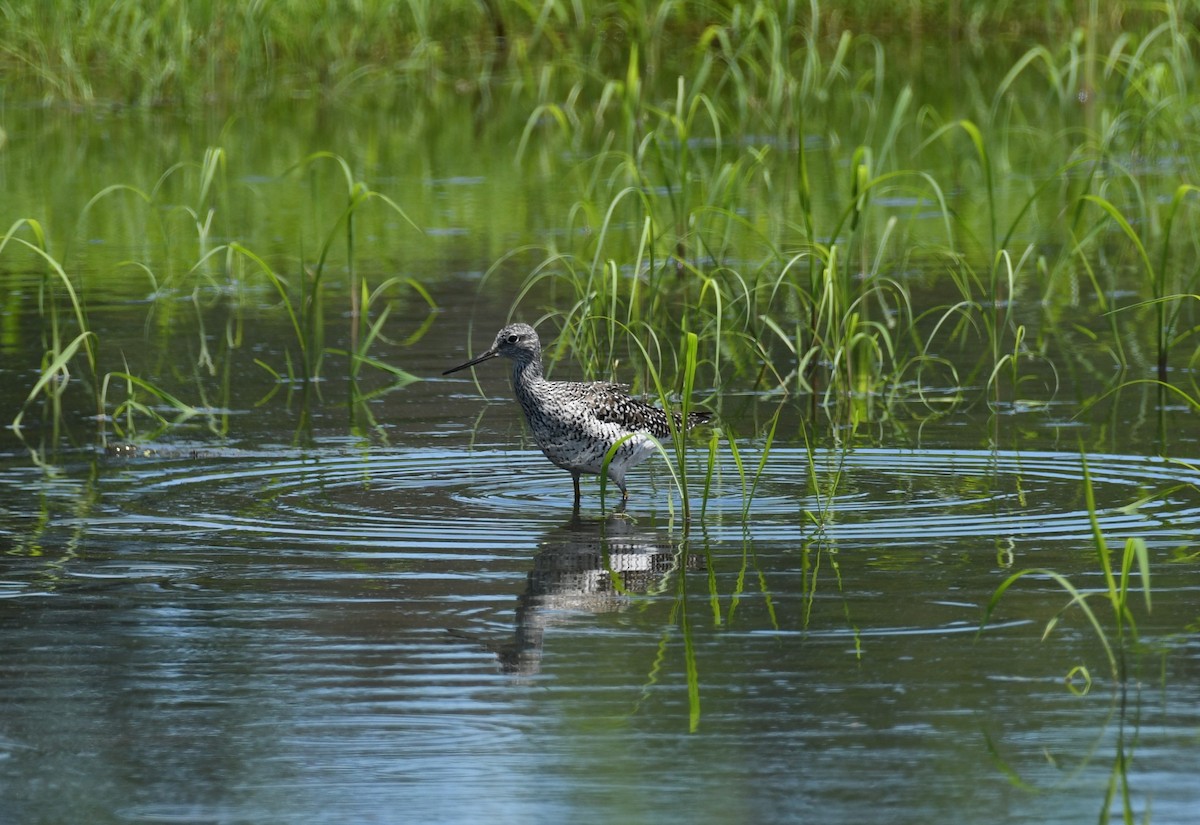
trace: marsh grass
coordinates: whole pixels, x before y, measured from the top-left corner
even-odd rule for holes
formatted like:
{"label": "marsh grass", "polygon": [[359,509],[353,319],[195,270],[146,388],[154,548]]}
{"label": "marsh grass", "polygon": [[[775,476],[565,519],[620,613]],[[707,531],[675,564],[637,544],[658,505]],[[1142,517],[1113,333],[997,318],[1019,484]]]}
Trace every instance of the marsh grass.
{"label": "marsh grass", "polygon": [[[37,300],[38,310],[45,322],[42,328],[42,353],[39,376],[11,424],[12,429],[19,435],[24,416],[29,406],[40,398],[45,402],[46,416],[57,426],[63,413],[63,395],[72,377],[71,366],[77,353],[83,352],[85,372],[81,379],[91,386],[97,414],[102,412],[96,391],[97,359],[95,335],[89,328],[83,301],[71,279],[61,263],[49,253],[43,226],[36,220],[16,221],[0,240],[0,255],[9,244],[24,248],[35,255],[42,267],[42,277],[39,282]],[[28,230],[32,240],[17,235],[23,230]]]}
{"label": "marsh grass", "polygon": [[[268,403],[281,386],[301,387],[320,379],[325,356],[334,355],[345,360],[351,408],[361,415],[372,398],[416,380],[414,375],[377,357],[371,351],[381,343],[409,347],[426,333],[436,317],[437,303],[424,285],[410,276],[393,276],[372,287],[357,265],[355,253],[355,217],[373,203],[415,227],[398,203],[354,178],[346,161],[329,153],[314,153],[284,174],[327,162],[341,173],[346,200],[321,238],[312,267],[299,260],[300,276],[293,282],[280,274],[275,264],[240,240],[230,239],[224,220],[227,198],[226,153],[209,147],[199,163],[174,163],[148,191],[124,184],[108,185],[87,201],[75,223],[78,236],[93,218],[119,205],[135,204],[151,233],[171,240],[166,258],[122,261],[117,271],[146,279],[152,289],[145,329],[163,345],[156,352],[121,352],[89,325],[88,295],[98,290],[71,272],[77,268],[68,237],[61,256],[52,255],[44,226],[36,220],[17,221],[0,239],[0,258],[21,250],[40,271],[37,299],[43,354],[38,376],[9,426],[20,436],[31,406],[41,402],[42,450],[53,449],[73,415],[66,394],[83,391],[91,400],[88,418],[97,423],[96,438],[102,448],[111,434],[125,440],[152,440],[199,416],[219,438],[229,435],[231,375],[241,360],[234,355],[258,343],[252,330],[247,337],[247,315],[262,316],[261,285],[278,295],[278,303],[264,313],[286,319],[296,346],[284,349],[281,365],[253,359],[275,382],[258,406]],[[347,304],[349,349],[327,346],[327,274],[340,244],[339,278],[348,284],[335,296]],[[153,361],[181,344],[187,345],[194,368],[177,361],[155,365]],[[364,366],[387,380],[388,386],[363,389],[360,384]],[[173,253],[185,249],[194,258],[182,269]],[[396,307],[415,308],[425,308],[406,313],[402,325],[395,324]],[[191,325],[196,334],[190,339],[179,337],[179,327]],[[173,221],[182,216],[185,233],[173,232]],[[314,395],[304,391],[302,417]],[[397,340],[386,331],[390,324],[403,332]]]}
{"label": "marsh grass", "polygon": [[[391,279],[372,294],[358,273],[355,255],[355,216],[367,203],[380,202],[415,229],[420,230],[399,205],[387,195],[374,191],[365,183],[356,179],[347,160],[333,153],[324,151],[310,154],[286,172],[305,171],[322,162],[332,163],[340,173],[345,189],[345,206],[321,241],[315,263],[310,268],[301,263],[302,273],[297,279],[300,288],[298,300],[291,295],[287,284],[266,262],[241,245],[231,246],[232,250],[252,259],[281,296],[294,332],[306,381],[319,379],[325,354],[326,315],[324,282],[334,244],[344,242],[344,265],[349,283],[345,293],[349,303],[351,354],[351,375],[355,377],[362,364],[375,366],[379,363],[365,357],[366,347],[379,335],[381,324],[378,318],[373,324],[363,306],[369,309],[373,298],[385,294],[387,289],[406,280]],[[437,308],[428,292],[411,278],[406,282],[424,299],[431,310]]]}
{"label": "marsh grass", "polygon": [[[1102,532],[1086,457],[1083,453],[1081,460],[1085,501],[1091,529],[1092,548],[1104,585],[1100,590],[1081,589],[1067,576],[1057,571],[1043,568],[1024,569],[1011,574],[995,590],[985,608],[979,632],[984,631],[1004,595],[1024,578],[1047,579],[1058,585],[1069,597],[1067,604],[1044,625],[1041,641],[1046,642],[1069,610],[1077,608],[1103,650],[1108,666],[1113,692],[1113,711],[1118,727],[1114,759],[1100,813],[1100,821],[1107,821],[1114,801],[1119,798],[1124,822],[1134,823],[1133,798],[1128,779],[1128,771],[1132,758],[1132,744],[1126,738],[1126,713],[1129,689],[1138,689],[1130,672],[1130,659],[1142,650],[1134,608],[1139,601],[1146,615],[1152,610],[1152,585],[1149,552],[1144,539],[1137,537],[1127,539],[1119,556],[1119,567],[1113,566],[1114,554]],[[1094,677],[1085,662],[1071,667],[1065,677],[1065,684],[1072,693],[1085,696],[1094,686]],[[1000,761],[1005,771],[1020,782],[1017,772]],[[1098,749],[1098,744],[1082,759],[1085,766]],[[1101,610],[1092,609],[1095,601],[1101,602]],[[992,744],[993,755],[999,760],[999,755]],[[1134,594],[1141,589],[1140,601]]]}
{"label": "marsh grass", "polygon": [[[775,106],[786,99],[791,75],[771,75],[763,69],[786,58],[796,34],[807,47],[822,46],[840,30],[897,33],[914,40],[931,31],[943,32],[954,48],[980,48],[999,30],[1013,37],[1066,40],[1078,26],[1091,34],[1081,55],[1095,55],[1094,39],[1119,35],[1120,28],[1158,19],[1141,7],[1077,20],[1078,3],[1018,0],[969,6],[924,2],[898,7],[869,3],[706,4],[680,1],[586,4],[555,0],[539,3],[441,3],[428,0],[362,0],[349,15],[343,7],[288,0],[234,7],[215,0],[167,3],[154,8],[135,3],[43,1],[5,5],[6,36],[0,66],[7,76],[17,75],[33,98],[79,104],[202,105],[214,97],[252,99],[303,93],[377,106],[398,88],[424,88],[473,84],[486,88],[502,77],[534,90],[546,82],[540,70],[547,65],[574,77],[618,77],[629,64],[620,43],[641,43],[641,63],[648,67],[667,67],[673,54],[694,47],[701,58],[697,70],[728,78],[743,112],[752,112],[760,98]],[[1160,37],[1184,35],[1186,16],[1177,12]],[[825,72],[796,72],[817,89]]]}
{"label": "marsh grass", "polygon": [[[904,66],[879,38],[821,30],[824,9],[814,2],[808,8],[736,7],[705,26],[674,76],[662,72],[661,47],[677,3],[623,10],[622,30],[653,37],[620,53],[600,55],[555,28],[559,7],[548,4],[537,31],[559,49],[581,48],[576,62],[551,60],[541,75],[520,75],[513,94],[532,93],[513,156],[514,166],[556,174],[577,194],[562,234],[545,247],[516,290],[510,313],[552,319],[561,330],[547,369],[570,353],[589,379],[617,380],[668,402],[697,396],[720,412],[727,389],[750,387],[855,434],[864,423],[933,418],[979,403],[991,408],[991,442],[1001,439],[999,413],[1037,411],[1072,391],[1085,409],[1122,382],[1105,360],[1127,367],[1148,338],[1141,317],[1152,315],[1156,371],[1164,385],[1172,364],[1195,364],[1186,350],[1200,327],[1190,298],[1200,272],[1179,262],[1195,259],[1193,187],[1136,167],[1146,152],[1177,152],[1187,100],[1194,100],[1185,45],[1190,30],[1172,4],[1161,21],[1137,36],[1123,31],[1101,46],[1105,33],[1094,6],[1073,38],[1022,52],[998,82],[970,76],[961,105],[941,106],[904,76]],[[680,445],[658,444],[689,519],[691,483]],[[722,439],[737,458],[737,442],[725,426],[709,438],[709,463],[699,510],[703,520]],[[498,259],[480,282],[480,294],[501,290],[511,260],[536,253],[525,245]],[[1120,296],[1126,261],[1139,261],[1144,294],[1132,301]],[[837,514],[821,503],[806,517],[818,526]],[[747,520],[754,490],[739,460]]]}
{"label": "marsh grass", "polygon": [[[1103,366],[1082,363],[1076,344],[1081,337],[1125,366],[1140,349],[1140,316],[1152,314],[1157,380],[1173,379],[1172,364],[1189,364],[1198,318],[1186,295],[1196,290],[1193,189],[1138,166],[1137,158],[1170,149],[1186,131],[1194,67],[1187,45],[1194,31],[1175,3],[1134,17],[1148,24],[1140,31],[1111,32],[1093,7],[1070,38],[1026,50],[995,85],[967,73],[962,99],[951,106],[928,96],[905,57],[878,36],[858,35],[842,23],[846,10],[816,3],[698,9],[686,3],[456,7],[414,2],[395,6],[368,3],[354,21],[305,8],[286,21],[280,5],[247,11],[238,37],[265,38],[212,78],[237,85],[257,76],[263,90],[275,86],[288,59],[328,66],[334,97],[392,82],[425,89],[432,107],[447,107],[446,84],[468,78],[475,106],[505,95],[506,123],[519,123],[513,166],[557,177],[578,193],[564,232],[516,290],[521,305],[535,298],[563,330],[556,358],[569,347],[588,377],[612,377],[651,392],[687,374],[715,400],[732,385],[792,396],[814,416],[821,406],[849,425],[898,416],[936,416],[976,401],[969,388],[982,383],[990,405],[1042,402],[1032,376],[1049,372],[1045,395],[1056,395],[1060,368],[1102,377]],[[367,284],[359,251],[360,223],[370,205],[413,225],[399,203],[360,180],[351,161],[330,151],[305,155],[284,173],[309,183],[314,199],[337,206],[291,259],[282,262],[245,240],[227,222],[232,196],[227,153],[212,146],[198,162],[173,165],[147,191],[116,183],[85,206],[81,221],[129,194],[146,209],[153,232],[192,253],[188,266],[129,260],[159,292],[194,290],[195,359],[211,377],[243,342],[245,309],[256,283],[269,285],[293,334],[282,363],[259,362],[270,378],[290,386],[322,379],[329,354],[346,360],[352,385],[365,367],[407,381],[369,353],[404,300],[435,308],[430,292],[413,281]],[[15,13],[9,57],[36,72],[53,94],[96,101],[99,84],[120,83],[133,55],[165,69],[144,93],[157,99],[184,91],[233,34],[215,31],[204,52],[167,65],[178,31],[210,31],[216,19],[209,4],[165,9],[160,20],[86,3],[77,20],[56,2]],[[70,296],[67,262],[53,287],[65,320],[79,301],[71,333],[53,322],[46,364],[63,376],[65,348],[94,363],[83,296]],[[46,49],[47,37],[90,54],[121,46],[130,53],[90,80],[73,48]],[[1118,301],[1111,255],[1144,271],[1145,295]],[[349,344],[330,349],[330,318],[348,306]],[[942,284],[918,296],[907,270],[936,271]],[[401,54],[390,82],[372,67],[382,53]],[[662,346],[692,336],[704,358],[688,369],[686,347]],[[1079,279],[1092,285],[1088,317],[1081,317]],[[480,288],[500,286],[502,254]],[[207,331],[224,326],[224,350],[213,351]],[[627,342],[618,324],[647,338],[645,348]],[[211,316],[232,294],[234,307],[226,320]],[[164,329],[172,324],[165,300],[155,305]],[[932,153],[950,156],[949,164],[926,163]],[[1053,28],[1062,10],[1037,18]],[[454,47],[445,33],[473,35]],[[93,396],[103,379],[92,364]],[[126,40],[142,27],[138,48]]]}
{"label": "marsh grass", "polygon": [[[605,209],[583,206],[579,214],[603,215],[589,252],[550,251],[521,286],[514,310],[528,295],[549,293],[552,300],[545,313],[560,316],[565,336],[589,377],[608,375],[626,359],[651,384],[644,357],[650,350],[618,351],[615,325],[644,326],[668,337],[695,333],[712,355],[701,363],[703,384],[718,387],[753,375],[756,382],[822,397],[825,403],[873,397],[889,386],[894,394],[919,355],[908,290],[884,270],[897,221],[885,220],[877,245],[868,256],[861,240],[851,239],[848,245],[817,246],[786,259],[755,230],[748,233],[752,243],[766,251],[767,257],[747,271],[721,260],[730,256],[730,226],[737,225],[742,235],[749,225],[723,216],[719,243],[711,241],[696,215],[681,223],[702,229],[684,236],[674,229],[683,195],[665,204],[646,194],[646,188],[625,187]],[[865,223],[852,205],[834,231]],[[865,190],[886,190],[893,176],[860,181]],[[616,261],[627,256],[617,251],[628,237],[631,269],[623,272]],[[866,277],[859,278],[850,252],[867,263]],[[694,260],[684,257],[692,247],[710,253]],[[861,209],[868,208],[865,192],[853,202]],[[638,228],[632,237],[618,227]]]}
{"label": "marsh grass", "polygon": [[[1128,153],[1167,147],[1185,125],[1193,66],[1186,46],[1192,29],[1173,3],[1142,34],[1110,33],[1092,8],[1075,38],[1022,53],[996,85],[972,87],[956,113],[924,98],[902,59],[881,39],[827,27],[831,10],[819,3],[708,9],[696,27],[682,26],[689,4],[666,2],[584,9],[553,2],[534,8],[488,4],[469,11],[416,2],[393,8],[369,4],[340,48],[342,61],[378,53],[389,19],[405,23],[405,80],[440,85],[451,50],[437,35],[454,30],[507,38],[467,61],[495,94],[505,82],[514,112],[525,106],[514,165],[555,174],[564,152],[573,159],[565,180],[578,191],[564,246],[552,245],[518,290],[518,304],[537,295],[563,330],[557,357],[569,346],[589,378],[631,371],[634,388],[655,389],[647,361],[665,356],[666,385],[685,372],[714,395],[735,383],[799,396],[851,423],[884,419],[904,405],[908,414],[938,415],[970,401],[964,388],[983,383],[989,404],[1022,402],[1030,393],[1031,364],[1055,374],[1060,359],[1077,357],[1071,336],[1084,336],[1127,365],[1142,314],[1153,315],[1157,380],[1169,382],[1172,350],[1185,351],[1197,327],[1195,309],[1179,297],[1195,290],[1193,186],[1177,183],[1164,202],[1163,179],[1138,168]],[[146,192],[119,183],[102,191],[83,209],[83,217],[126,192],[152,206],[185,181],[185,195],[165,213],[183,217],[192,237],[193,265],[185,271],[134,260],[158,291],[192,287],[211,295],[261,279],[276,292],[295,344],[267,373],[292,383],[320,379],[327,354],[347,358],[352,379],[365,367],[383,368],[366,350],[381,339],[394,283],[367,285],[357,251],[359,216],[370,203],[413,224],[397,202],[358,179],[347,159],[329,151],[307,154],[284,174],[312,181],[313,194],[343,204],[296,259],[281,267],[222,224],[230,199],[226,152],[213,146],[197,164],[174,165]],[[77,21],[52,3],[15,17],[12,57],[34,66],[36,21],[53,19],[88,44],[150,24],[91,5]],[[1107,258],[1120,240],[1130,250],[1147,287],[1141,299],[1118,304]],[[157,19],[146,41],[167,54],[174,25],[205,31],[212,11],[201,4]],[[706,357],[688,374],[685,350],[624,343],[617,323],[674,342],[692,333]],[[902,267],[933,263],[947,283],[933,303],[920,303]],[[349,346],[332,354],[326,342],[332,300],[350,309]],[[1095,316],[1060,326],[1042,321],[1071,315],[1080,276],[1092,285]],[[283,23],[274,7],[246,13],[247,31],[269,32],[277,45]],[[1029,153],[1022,145],[1048,146],[1041,179],[1011,174]],[[97,92],[41,64],[45,82],[92,100]],[[76,354],[98,346],[80,321],[52,353],[77,340]],[[211,375],[221,358],[200,334],[195,357]],[[933,151],[953,157],[948,180],[921,163]],[[156,96],[208,58],[179,62]],[[627,50],[607,48],[597,32],[633,37]],[[306,34],[295,58],[334,45]],[[1056,257],[1041,249],[1055,234],[1073,238]],[[972,366],[957,356],[982,341],[986,356]],[[237,72],[248,78],[262,50],[249,50]],[[235,345],[244,329],[237,311],[225,335]],[[196,298],[196,324],[209,324],[208,305]],[[413,287],[413,296],[433,308],[431,293]],[[65,271],[55,287],[71,304]],[[367,68],[359,79],[333,84],[375,83]],[[503,82],[496,73],[497,59],[509,65]],[[1102,98],[1096,83],[1117,90]]]}
{"label": "marsh grass", "polygon": [[[277,293],[293,334],[298,356],[294,358],[285,351],[285,367],[288,384],[302,384],[307,388],[302,397],[307,401],[312,397],[307,390],[309,383],[321,381],[325,356],[333,355],[345,358],[349,390],[348,401],[356,427],[362,432],[370,428],[381,433],[368,405],[372,399],[417,380],[416,375],[371,356],[371,347],[378,341],[391,341],[385,330],[397,302],[408,303],[397,293],[401,288],[420,299],[426,309],[423,320],[412,329],[401,343],[406,347],[421,339],[433,323],[438,305],[426,288],[414,278],[402,276],[389,277],[373,288],[356,266],[355,243],[356,215],[372,203],[379,203],[417,231],[421,230],[395,201],[355,178],[346,159],[329,152],[313,153],[286,171],[284,176],[325,163],[332,164],[345,187],[345,205],[321,240],[316,260],[311,267],[304,264],[295,280],[298,289],[276,271],[268,261],[236,241],[223,248],[229,257],[247,259]],[[326,346],[328,321],[326,276],[335,244],[344,244],[344,273],[347,283],[341,296],[347,303],[349,349]],[[388,386],[363,393],[360,383],[362,367],[370,368],[390,379]],[[256,358],[256,362],[278,381],[281,377],[279,371]],[[303,406],[305,420],[308,416],[307,405]]]}
{"label": "marsh grass", "polygon": [[[1048,569],[1025,569],[1012,574],[994,592],[986,607],[981,629],[986,626],[1004,593],[1021,579],[1031,576],[1048,578],[1060,586],[1071,598],[1062,610],[1046,624],[1042,638],[1047,639],[1066,611],[1077,606],[1103,648],[1115,688],[1122,686],[1128,678],[1128,656],[1130,648],[1138,643],[1137,625],[1130,598],[1131,588],[1140,584],[1145,611],[1150,612],[1152,597],[1148,548],[1142,538],[1131,538],[1126,541],[1121,555],[1119,568],[1113,568],[1111,551],[1100,528],[1090,474],[1084,456],[1083,461],[1085,498],[1091,526],[1093,547],[1103,579],[1104,589],[1099,593],[1085,592],[1079,589],[1063,574]],[[1111,628],[1106,628],[1088,602],[1092,596],[1106,602],[1111,614]],[[1091,676],[1085,665],[1079,665],[1072,671],[1084,677],[1090,686]]]}
{"label": "marsh grass", "polygon": [[[1147,242],[1118,208],[1109,200],[1099,195],[1090,194],[1083,196],[1083,202],[1097,207],[1114,223],[1128,240],[1136,255],[1149,295],[1144,301],[1110,309],[1110,313],[1131,312],[1149,307],[1152,311],[1155,354],[1155,370],[1158,381],[1164,385],[1171,384],[1168,372],[1169,354],[1172,346],[1182,342],[1196,333],[1194,328],[1179,333],[1178,327],[1183,309],[1183,300],[1200,280],[1200,268],[1192,266],[1190,272],[1173,273],[1170,265],[1173,249],[1171,238],[1177,219],[1189,217],[1181,214],[1181,208],[1189,196],[1198,192],[1197,187],[1182,183],[1175,190],[1168,204],[1158,213],[1138,221],[1140,225],[1157,228],[1159,251],[1156,257],[1151,255]],[[1194,229],[1198,220],[1192,214],[1190,229]],[[1139,193],[1138,202],[1145,204],[1145,198]]]}
{"label": "marsh grass", "polygon": [[[109,411],[108,420],[118,438],[129,440],[138,437],[151,441],[174,425],[182,423],[193,417],[201,414],[201,410],[184,402],[153,384],[126,371],[106,373],[101,388],[102,406]],[[115,383],[124,383],[124,399],[110,404],[110,387]],[[155,423],[156,427],[151,433],[143,431],[137,422],[138,414]],[[164,405],[175,413],[174,419],[168,419],[159,409]],[[152,398],[151,404],[144,401],[146,397]]]}
{"label": "marsh grass", "polygon": [[[986,339],[991,358],[964,377],[968,383],[979,369],[997,401],[1003,376],[1015,387],[1021,383],[1020,363],[1041,354],[1027,349],[1025,327],[1016,321],[1017,274],[1034,262],[1030,246],[1015,254],[1007,248],[1022,214],[1001,238],[998,199],[986,134],[964,119],[938,127],[915,150],[938,143],[953,130],[968,135],[985,182],[985,225],[981,252],[993,261],[983,279],[971,275],[953,209],[936,178],[924,171],[897,166],[907,150],[901,138],[913,130],[914,93],[905,85],[891,101],[881,80],[869,88],[861,130],[875,139],[849,152],[849,185],[818,191],[808,148],[798,139],[795,191],[780,198],[781,171],[775,146],[742,145],[724,136],[743,133],[740,104],[761,77],[787,74],[765,70],[795,58],[778,44],[779,18],[759,9],[733,49],[728,32],[704,35],[730,57],[719,73],[705,58],[695,76],[677,80],[673,97],[656,104],[631,60],[622,84],[609,87],[605,100],[622,99],[622,117],[608,117],[606,105],[584,111],[574,101],[540,104],[525,126],[517,161],[551,110],[555,136],[578,148],[586,134],[607,130],[606,148],[579,166],[581,194],[573,219],[585,229],[580,248],[550,250],[522,287],[518,301],[548,285],[552,302],[545,312],[560,315],[568,339],[589,374],[611,374],[618,359],[612,322],[645,323],[669,337],[694,331],[715,355],[705,363],[705,383],[718,387],[753,374],[759,386],[805,394],[818,404],[844,406],[849,420],[872,420],[897,402],[953,397],[954,388],[924,383],[922,376],[956,377],[953,361],[930,349],[928,322],[954,345],[975,329]],[[940,216],[941,238],[922,253],[943,256],[968,275],[954,280],[961,298],[951,304],[915,309],[910,287],[890,271],[916,226],[916,208],[932,203]],[[856,47],[870,52],[876,78],[888,73],[879,43],[842,38],[829,67],[822,64],[818,48],[805,58],[801,80],[789,88],[767,87],[772,115],[802,114],[811,102],[833,92]],[[800,223],[761,220],[754,209],[798,206]],[[879,204],[899,197],[916,204],[909,216]],[[816,205],[833,201],[832,218],[818,219]],[[611,319],[607,326],[588,321],[601,316]],[[730,27],[747,25],[735,16]]]}

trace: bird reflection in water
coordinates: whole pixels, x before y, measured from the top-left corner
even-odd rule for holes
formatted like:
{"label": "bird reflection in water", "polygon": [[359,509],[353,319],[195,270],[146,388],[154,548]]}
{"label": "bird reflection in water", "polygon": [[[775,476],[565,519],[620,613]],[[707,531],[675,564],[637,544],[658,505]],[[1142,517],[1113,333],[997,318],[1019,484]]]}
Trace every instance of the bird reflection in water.
{"label": "bird reflection in water", "polygon": [[[479,643],[496,655],[502,672],[518,675],[534,675],[540,670],[545,629],[566,619],[568,613],[602,613],[620,610],[630,602],[632,595],[662,591],[681,565],[693,570],[704,567],[703,558],[651,531],[643,530],[619,515],[603,519],[573,519],[547,534],[541,541],[528,576],[526,590],[518,597],[513,637],[503,640],[490,640],[464,631],[449,630],[454,636]],[[613,575],[620,577],[620,587],[613,580]]]}

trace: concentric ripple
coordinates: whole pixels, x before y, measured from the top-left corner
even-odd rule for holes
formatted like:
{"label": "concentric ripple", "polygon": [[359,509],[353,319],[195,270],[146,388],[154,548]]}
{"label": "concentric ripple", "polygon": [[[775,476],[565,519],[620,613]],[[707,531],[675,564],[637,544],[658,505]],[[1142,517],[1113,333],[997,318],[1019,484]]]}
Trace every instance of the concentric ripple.
{"label": "concentric ripple", "polygon": [[[186,461],[128,462],[103,478],[116,508],[86,518],[89,531],[136,531],[176,536],[212,532],[285,536],[301,544],[436,550],[474,545],[488,550],[528,545],[529,535],[570,518],[572,498],[570,478],[535,451],[467,450],[425,448],[351,452],[331,450],[298,455],[258,454]],[[820,533],[836,539],[905,542],[977,536],[1024,538],[1087,538],[1091,531],[1084,495],[1084,469],[1079,454],[865,449],[842,453],[778,447],[771,452],[744,519],[743,484],[731,460],[721,461],[705,510],[704,523],[713,538],[793,541]],[[1188,463],[1158,458],[1096,454],[1087,457],[1101,528],[1113,539],[1131,535],[1174,541],[1200,532],[1200,471]],[[656,459],[630,474],[630,513],[634,518],[664,516],[678,500],[669,475]],[[599,513],[599,487],[594,477],[584,483],[584,509]],[[696,506],[703,488],[702,455],[689,470]],[[743,453],[746,468],[756,467],[757,457]]]}
{"label": "concentric ripple", "polygon": [[[791,530],[784,516],[804,511],[821,524],[825,534],[844,539],[922,540],[977,536],[1024,538],[1088,538],[1092,530],[1085,502],[1085,474],[1081,456],[1072,453],[862,449],[847,453],[817,453],[812,462],[822,495],[810,494],[811,472],[806,452],[793,450],[772,451],[761,489],[751,508],[755,539],[785,539]],[[1086,457],[1101,528],[1108,537],[1178,538],[1200,532],[1200,470],[1188,463],[1152,457],[1093,454]]]}
{"label": "concentric ripple", "polygon": [[[469,453],[426,449],[352,454],[341,451],[315,452],[303,457],[260,455],[139,467],[132,463],[109,481],[124,488],[119,515],[88,519],[88,528],[96,533],[136,530],[174,536],[216,532],[285,537],[307,545],[342,545],[434,551],[452,548],[460,553],[464,545],[486,546],[489,552],[507,546],[527,546],[529,532],[540,529],[555,497],[554,467],[540,473],[541,455],[478,451]],[[502,527],[489,501],[488,492],[496,478],[518,478],[528,506],[506,506]],[[570,498],[561,504],[570,515]]]}

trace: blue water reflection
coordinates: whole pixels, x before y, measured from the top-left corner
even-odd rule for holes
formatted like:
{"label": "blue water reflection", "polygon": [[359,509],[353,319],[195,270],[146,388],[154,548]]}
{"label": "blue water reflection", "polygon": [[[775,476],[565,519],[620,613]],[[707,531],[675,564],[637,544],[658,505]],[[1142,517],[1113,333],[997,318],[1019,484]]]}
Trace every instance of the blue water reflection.
{"label": "blue water reflection", "polygon": [[[685,534],[665,503],[669,491],[651,466],[637,481],[645,499],[623,516],[570,518],[569,480],[531,450],[400,448],[354,453],[334,446],[312,450],[87,462],[42,475],[13,460],[0,473],[10,511],[3,524],[10,547],[0,579],[0,774],[6,811],[18,822],[467,821],[667,821],[685,809],[695,821],[827,819],[926,823],[952,810],[988,811],[994,822],[1092,821],[1102,802],[1120,720],[1099,647],[1080,617],[1067,614],[1049,642],[1041,642],[1042,625],[1068,602],[1052,581],[1033,579],[1011,593],[985,634],[976,635],[983,604],[1012,568],[1047,565],[1099,586],[1084,513],[1069,505],[1081,477],[1078,455],[867,450],[818,455],[818,466],[838,468],[840,484],[826,493],[808,488],[806,452],[780,448],[746,525],[728,466],[706,516]],[[1186,731],[1197,726],[1196,648],[1175,646],[1162,675],[1159,638],[1194,620],[1195,573],[1190,565],[1160,565],[1153,613],[1138,622],[1151,653],[1134,661],[1137,688],[1126,723],[1138,736],[1131,784],[1152,799],[1157,821],[1184,821],[1194,760]],[[1095,455],[1091,461],[1105,531],[1146,537],[1160,560],[1196,533],[1196,506],[1180,493],[1124,507],[1163,479],[1188,480],[1188,469],[1151,459]],[[1071,694],[1063,679],[1081,661],[1097,680],[1088,696]],[[804,513],[823,507],[833,515],[819,531]]]}

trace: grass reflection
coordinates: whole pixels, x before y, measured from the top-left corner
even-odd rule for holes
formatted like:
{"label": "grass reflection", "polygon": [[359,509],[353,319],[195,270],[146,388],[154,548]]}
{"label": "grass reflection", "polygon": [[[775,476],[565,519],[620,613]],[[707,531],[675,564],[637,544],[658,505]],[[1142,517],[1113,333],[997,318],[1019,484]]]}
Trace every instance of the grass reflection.
{"label": "grass reflection", "polygon": [[[1093,550],[1103,577],[1104,588],[1099,592],[1079,588],[1067,576],[1050,569],[1024,569],[1012,574],[996,590],[987,604],[980,630],[985,629],[1003,595],[1019,581],[1028,577],[1049,579],[1063,589],[1070,598],[1067,604],[1046,623],[1042,636],[1043,642],[1049,637],[1065,613],[1075,606],[1081,611],[1103,650],[1109,667],[1112,687],[1112,708],[1094,747],[1081,761],[1077,770],[1081,770],[1089,764],[1115,717],[1117,728],[1113,762],[1099,821],[1107,821],[1114,802],[1119,801],[1123,821],[1130,824],[1136,821],[1128,774],[1136,735],[1127,741],[1127,715],[1140,704],[1135,700],[1131,705],[1130,691],[1139,691],[1130,669],[1131,659],[1143,655],[1131,595],[1131,590],[1140,589],[1145,614],[1149,615],[1152,607],[1151,569],[1147,544],[1143,538],[1131,537],[1126,540],[1118,569],[1114,569],[1111,551],[1100,527],[1091,475],[1085,454],[1082,458],[1083,482],[1092,535]],[[1065,676],[1066,689],[1079,696],[1088,695],[1093,685],[1093,677],[1087,665],[1079,662]],[[1111,614],[1104,623],[1088,602],[1094,597],[1106,602]],[[1020,777],[1013,768],[1005,766],[1004,770],[1017,782]],[[994,743],[993,754],[999,759]]]}

